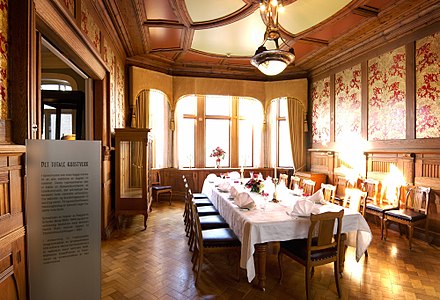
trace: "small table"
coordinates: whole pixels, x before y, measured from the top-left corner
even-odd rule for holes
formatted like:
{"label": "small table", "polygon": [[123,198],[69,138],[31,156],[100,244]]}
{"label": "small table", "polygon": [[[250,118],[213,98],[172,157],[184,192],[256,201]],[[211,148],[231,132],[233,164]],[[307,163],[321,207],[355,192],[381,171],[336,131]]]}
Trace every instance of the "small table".
{"label": "small table", "polygon": [[[264,211],[259,208],[264,200],[262,196],[257,193],[250,193],[256,204],[256,208],[250,209],[241,209],[234,203],[234,199],[229,192],[221,192],[215,186],[214,182],[210,182],[206,179],[203,186],[202,192],[210,197],[211,201],[228,223],[230,227],[238,237],[242,244],[241,249],[240,267],[247,270],[248,281],[250,282],[257,276],[259,288],[265,290],[266,272],[266,261],[267,243],[272,242],[303,238],[307,238],[310,222],[308,218],[292,218],[289,214],[292,210],[294,204],[299,198],[290,193],[285,193],[281,201],[277,203],[272,202],[268,202]],[[334,204],[329,203],[324,205],[318,205],[319,212],[334,211],[345,210],[342,225],[342,233],[347,233],[346,245],[356,247],[356,258],[358,262],[368,247],[372,239],[372,234],[367,222],[359,212],[355,212]],[[254,261],[254,253],[256,254],[257,260],[257,265]],[[236,189],[245,189],[237,185]],[[345,250],[340,252],[345,254]]]}

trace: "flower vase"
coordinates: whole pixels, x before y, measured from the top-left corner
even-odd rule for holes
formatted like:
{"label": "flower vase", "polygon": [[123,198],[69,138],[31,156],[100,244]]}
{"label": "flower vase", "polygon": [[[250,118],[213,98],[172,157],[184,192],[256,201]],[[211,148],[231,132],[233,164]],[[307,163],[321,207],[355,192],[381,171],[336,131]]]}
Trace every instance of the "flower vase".
{"label": "flower vase", "polygon": [[220,168],[220,165],[221,161],[219,157],[217,160],[216,158],[216,168]]}

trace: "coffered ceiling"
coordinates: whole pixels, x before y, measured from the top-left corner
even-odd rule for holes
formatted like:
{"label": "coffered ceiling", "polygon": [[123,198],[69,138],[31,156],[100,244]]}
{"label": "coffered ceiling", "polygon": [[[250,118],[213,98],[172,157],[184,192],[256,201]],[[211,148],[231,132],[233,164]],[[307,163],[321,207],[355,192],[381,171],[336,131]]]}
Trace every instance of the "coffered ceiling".
{"label": "coffered ceiling", "polygon": [[[418,0],[283,0],[285,10],[279,17],[282,37],[288,43],[282,47],[293,47],[295,51],[296,61],[281,74],[270,78],[262,74],[250,64],[250,59],[258,47],[263,43],[265,27],[260,17],[258,0],[103,0],[126,51],[128,64],[147,68],[173,75],[200,76],[262,80],[276,80],[303,77],[310,71],[341,58],[348,53],[360,54],[368,48],[376,47],[385,41],[397,37],[405,22],[411,14],[419,14],[433,6],[438,5],[438,1]],[[389,28],[396,28],[396,33],[391,32]],[[364,45],[360,51],[358,45]]]}

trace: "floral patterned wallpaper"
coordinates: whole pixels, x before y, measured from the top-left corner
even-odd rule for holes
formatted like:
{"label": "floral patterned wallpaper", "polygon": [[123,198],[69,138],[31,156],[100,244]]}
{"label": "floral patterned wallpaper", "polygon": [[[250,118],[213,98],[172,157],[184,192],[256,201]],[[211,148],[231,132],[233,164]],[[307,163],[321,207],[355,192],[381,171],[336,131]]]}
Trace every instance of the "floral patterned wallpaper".
{"label": "floral patterned wallpaper", "polygon": [[353,136],[361,136],[361,65],[360,64],[344,70],[342,72],[336,73],[335,78],[335,142],[341,141]]}
{"label": "floral patterned wallpaper", "polygon": [[311,94],[312,96],[312,133],[313,143],[327,143],[330,139],[330,78],[328,77],[316,82],[313,82]]}
{"label": "floral patterned wallpaper", "polygon": [[125,69],[124,62],[117,60],[116,69],[116,80],[117,94],[115,106],[116,113],[115,118],[115,124],[117,128],[125,127],[125,109],[124,111],[125,105]]}
{"label": "floral patterned wallpaper", "polygon": [[73,17],[75,14],[75,0],[59,0],[67,9],[72,15]]}
{"label": "floral patterned wallpaper", "polygon": [[394,50],[374,58],[368,61],[368,140],[381,140],[402,139],[406,139],[406,62],[405,47],[403,46]]}
{"label": "floral patterned wallpaper", "polygon": [[436,138],[440,137],[440,40],[440,33],[437,33],[416,41],[416,56],[415,60],[416,70],[416,138]]}
{"label": "floral patterned wallpaper", "polygon": [[95,48],[99,51],[100,51],[101,41],[100,29],[94,20],[93,17],[88,10],[84,0],[82,0],[81,3],[81,30],[89,37]]}
{"label": "floral patterned wallpaper", "polygon": [[0,119],[8,119],[8,0],[0,0]]}

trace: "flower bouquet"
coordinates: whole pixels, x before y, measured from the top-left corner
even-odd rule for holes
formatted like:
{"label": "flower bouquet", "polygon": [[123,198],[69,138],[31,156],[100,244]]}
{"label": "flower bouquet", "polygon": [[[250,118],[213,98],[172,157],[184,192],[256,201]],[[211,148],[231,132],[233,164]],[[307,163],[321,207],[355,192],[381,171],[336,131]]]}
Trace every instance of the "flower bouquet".
{"label": "flower bouquet", "polygon": [[218,168],[220,165],[221,159],[224,159],[226,152],[221,148],[217,146],[215,149],[213,149],[210,155],[210,157],[215,157],[216,159],[216,167]]}
{"label": "flower bouquet", "polygon": [[255,192],[260,194],[263,192],[264,184],[263,180],[258,178],[259,177],[254,175],[245,185],[246,188],[250,189],[251,192]]}

